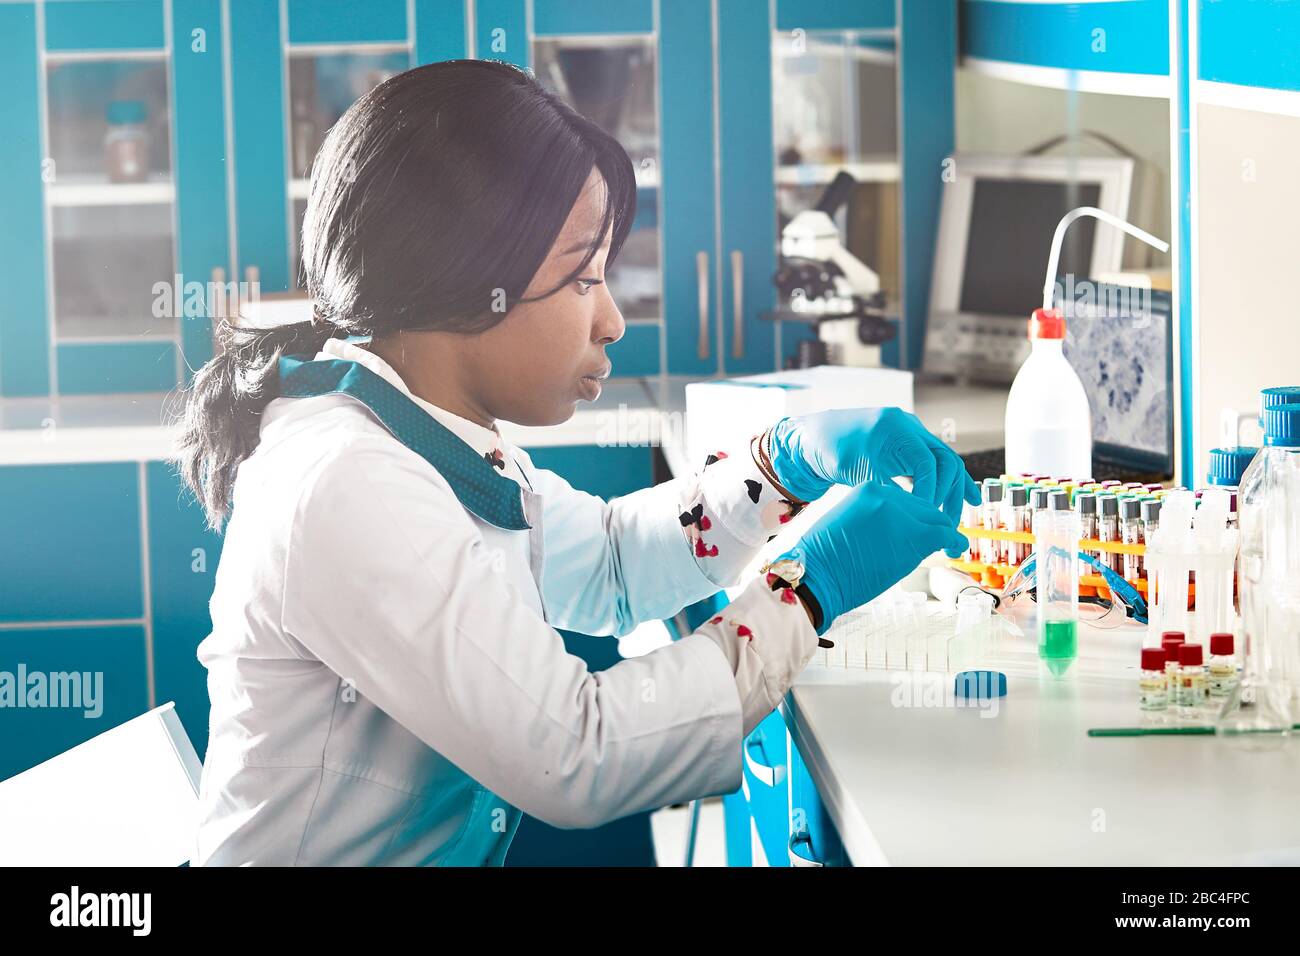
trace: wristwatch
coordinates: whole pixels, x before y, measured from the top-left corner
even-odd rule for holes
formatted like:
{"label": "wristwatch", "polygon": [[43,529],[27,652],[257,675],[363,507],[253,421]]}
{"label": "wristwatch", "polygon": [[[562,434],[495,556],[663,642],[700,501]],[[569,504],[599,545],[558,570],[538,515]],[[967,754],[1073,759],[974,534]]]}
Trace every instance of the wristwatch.
{"label": "wristwatch", "polygon": [[760,571],[765,574],[765,578],[771,590],[775,591],[784,588],[791,589],[809,611],[814,628],[819,633],[818,642],[820,647],[834,647],[833,643],[819,635],[824,623],[822,610],[819,603],[807,585],[802,581],[805,570],[804,565],[797,551],[790,551],[771,562],[763,565]]}

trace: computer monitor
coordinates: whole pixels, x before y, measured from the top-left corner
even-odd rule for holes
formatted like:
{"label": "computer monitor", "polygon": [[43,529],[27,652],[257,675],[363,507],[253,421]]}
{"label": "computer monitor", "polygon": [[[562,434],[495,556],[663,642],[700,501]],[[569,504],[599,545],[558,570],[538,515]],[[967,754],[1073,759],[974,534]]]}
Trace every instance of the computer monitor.
{"label": "computer monitor", "polygon": [[[1026,322],[1033,309],[1040,306],[1053,233],[1062,216],[1073,208],[1088,205],[1127,219],[1134,165],[1129,158],[958,155],[952,158],[953,179],[944,188],[933,270],[923,367],[927,371],[992,382],[1010,382],[1027,353]],[[1124,234],[1084,217],[1071,226],[1062,250],[1058,278],[1069,275],[1081,278],[1120,271]]]}
{"label": "computer monitor", "polygon": [[1064,354],[1078,375],[1088,396],[1092,418],[1094,470],[1098,479],[1121,475],[1164,480],[1174,475],[1174,408],[1172,299],[1170,293],[1100,283],[1071,299],[1055,299],[1067,319],[1067,333]]}

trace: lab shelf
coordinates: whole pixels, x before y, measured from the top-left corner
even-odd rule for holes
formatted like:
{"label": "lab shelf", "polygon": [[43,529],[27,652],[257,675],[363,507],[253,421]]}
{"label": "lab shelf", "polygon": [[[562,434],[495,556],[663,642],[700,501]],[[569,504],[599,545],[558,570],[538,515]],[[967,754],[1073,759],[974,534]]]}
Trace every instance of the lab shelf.
{"label": "lab shelf", "polygon": [[783,165],[776,169],[776,184],[783,186],[794,186],[827,185],[842,170],[847,172],[859,182],[897,182],[899,178],[899,163],[893,159],[882,159],[875,161],[857,161],[838,164],[815,164]]}
{"label": "lab shelf", "polygon": [[46,199],[51,206],[96,206],[168,204],[175,200],[175,186],[170,180],[157,179],[144,182],[116,183],[105,180],[61,181],[46,186]]}

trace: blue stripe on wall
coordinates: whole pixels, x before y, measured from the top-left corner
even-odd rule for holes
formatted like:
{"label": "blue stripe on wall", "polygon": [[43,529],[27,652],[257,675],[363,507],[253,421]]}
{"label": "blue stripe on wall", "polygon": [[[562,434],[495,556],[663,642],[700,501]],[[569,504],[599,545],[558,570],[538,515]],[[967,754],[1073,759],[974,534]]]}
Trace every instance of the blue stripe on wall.
{"label": "blue stripe on wall", "polygon": [[941,163],[955,148],[954,86],[957,37],[956,8],[949,4],[946,18],[920,6],[902,5],[903,17],[899,32],[900,146],[900,216],[902,227],[902,281],[904,313],[899,338],[888,343],[882,353],[887,363],[915,369],[920,365],[927,321],[931,274],[942,192]]}
{"label": "blue stripe on wall", "polygon": [[140,49],[163,49],[166,41],[165,34],[164,7],[162,0],[72,0],[72,2],[46,2],[45,7],[47,49],[53,51]]}
{"label": "blue stripe on wall", "polygon": [[557,35],[649,33],[653,31],[653,0],[602,0],[598,3],[575,3],[571,0],[534,0],[534,36]]}
{"label": "blue stripe on wall", "polygon": [[35,8],[32,3],[0,4],[0,107],[0,183],[5,184],[3,224],[0,228],[0,335],[0,394],[10,396],[47,394],[49,390],[48,358],[49,332],[47,315],[44,211],[43,206],[38,82],[39,72]]}
{"label": "blue stripe on wall", "polygon": [[[664,315],[668,324],[668,370],[675,374],[704,374],[717,371],[719,344],[714,331],[715,301],[713,293],[716,270],[713,102],[709,92],[712,87],[712,27],[710,5],[696,0],[661,0],[659,46],[661,114],[664,120],[661,132],[662,234],[664,289]],[[699,251],[709,254],[709,353],[701,360],[697,350],[699,303],[696,256]]]}
{"label": "blue stripe on wall", "polygon": [[57,363],[60,393],[68,395],[169,391],[177,385],[176,362],[176,346],[170,342],[128,342],[124,343],[61,344],[57,346]]}
{"label": "blue stripe on wall", "polygon": [[777,0],[776,11],[776,29],[786,31],[797,29],[812,30],[884,29],[893,27],[895,23],[895,0]]}
{"label": "blue stripe on wall", "polygon": [[60,684],[78,690],[70,701],[82,706],[5,707],[4,716],[4,746],[0,748],[0,781],[29,769],[147,711],[148,703],[144,631],[140,625],[0,631],[0,670],[16,675],[21,663],[29,679],[34,672],[47,676],[79,674],[76,685]]}
{"label": "blue stripe on wall", "polygon": [[420,65],[440,61],[465,58],[467,51],[465,0],[415,0],[415,64]]}
{"label": "blue stripe on wall", "polygon": [[1193,375],[1195,360],[1192,350],[1195,303],[1192,298],[1191,191],[1190,85],[1189,4],[1196,0],[1177,0],[1177,21],[1170,26],[1177,31],[1177,102],[1171,106],[1177,110],[1177,159],[1171,174],[1177,178],[1178,207],[1171,212],[1178,217],[1178,245],[1179,275],[1176,311],[1177,315],[1179,342],[1181,417],[1179,437],[1181,462],[1178,484],[1198,488],[1197,463],[1193,455],[1194,415],[1195,408]]}
{"label": "blue stripe on wall", "polygon": [[295,0],[287,0],[289,42],[294,44],[382,42],[404,42],[407,38],[407,13],[405,0]]}
{"label": "blue stripe on wall", "polygon": [[243,0],[230,5],[232,84],[236,189],[236,225],[240,273],[249,265],[258,267],[262,292],[287,291],[289,284],[289,260],[286,200],[285,113],[279,6],[276,0]]}
{"label": "blue stripe on wall", "polygon": [[[223,268],[227,281],[233,281],[232,268],[228,260],[229,236],[226,165],[220,0],[173,0],[173,79],[177,193],[178,269],[185,282],[201,282],[205,290],[214,268]],[[198,368],[212,356],[211,320],[205,315],[182,318],[181,323],[182,351],[188,366]]]}
{"label": "blue stripe on wall", "polygon": [[63,621],[142,618],[143,614],[137,466],[133,463],[101,463],[93,464],[0,467],[0,502],[22,502],[22,508],[0,508],[0,595],[0,620],[8,622]]}
{"label": "blue stripe on wall", "polygon": [[[721,149],[721,204],[726,213],[722,221],[724,363],[728,372],[765,372],[776,368],[775,326],[756,317],[775,306],[776,237],[775,163],[773,121],[772,60],[772,30],[768,17],[748,0],[719,0],[718,60],[720,109],[719,134]],[[734,322],[735,286],[731,255],[737,251],[743,254],[742,302],[744,309],[743,355],[736,357]]]}
{"label": "blue stripe on wall", "polygon": [[1201,79],[1251,86],[1300,91],[1300,2],[1289,0],[1201,0],[1198,7],[1199,75]]}
{"label": "blue stripe on wall", "polygon": [[1126,0],[1091,3],[1027,3],[998,0],[963,0],[961,7],[961,52],[965,56],[1039,66],[1079,70],[1159,75],[1169,75],[1168,4],[1163,0]]}
{"label": "blue stripe on wall", "polygon": [[475,55],[478,59],[506,61],[526,69],[530,64],[530,44],[527,32],[527,17],[525,0],[475,0]]}

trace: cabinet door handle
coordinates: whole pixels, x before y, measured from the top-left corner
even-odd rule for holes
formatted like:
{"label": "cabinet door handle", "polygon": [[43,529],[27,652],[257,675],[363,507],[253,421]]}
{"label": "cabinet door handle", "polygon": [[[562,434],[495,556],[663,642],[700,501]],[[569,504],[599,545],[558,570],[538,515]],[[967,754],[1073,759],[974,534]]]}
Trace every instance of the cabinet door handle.
{"label": "cabinet door handle", "polygon": [[807,831],[798,831],[790,836],[788,847],[789,862],[791,867],[824,867],[823,863],[817,860],[813,854],[810,836]]}
{"label": "cabinet door handle", "polygon": [[[785,767],[780,765],[774,766],[768,764],[764,736],[757,728],[746,740],[743,747],[745,763],[750,772],[758,782],[769,788],[783,783],[786,777]],[[758,759],[753,755],[756,749],[758,753]]]}
{"label": "cabinet door handle", "polygon": [[744,269],[743,252],[739,250],[732,250],[731,255],[733,303],[733,319],[732,358],[739,359],[744,358],[744,307],[743,284]]}
{"label": "cabinet door handle", "polygon": [[699,319],[697,351],[699,359],[708,359],[710,348],[708,329],[709,313],[709,257],[707,252],[699,251],[696,257],[697,270]]}

